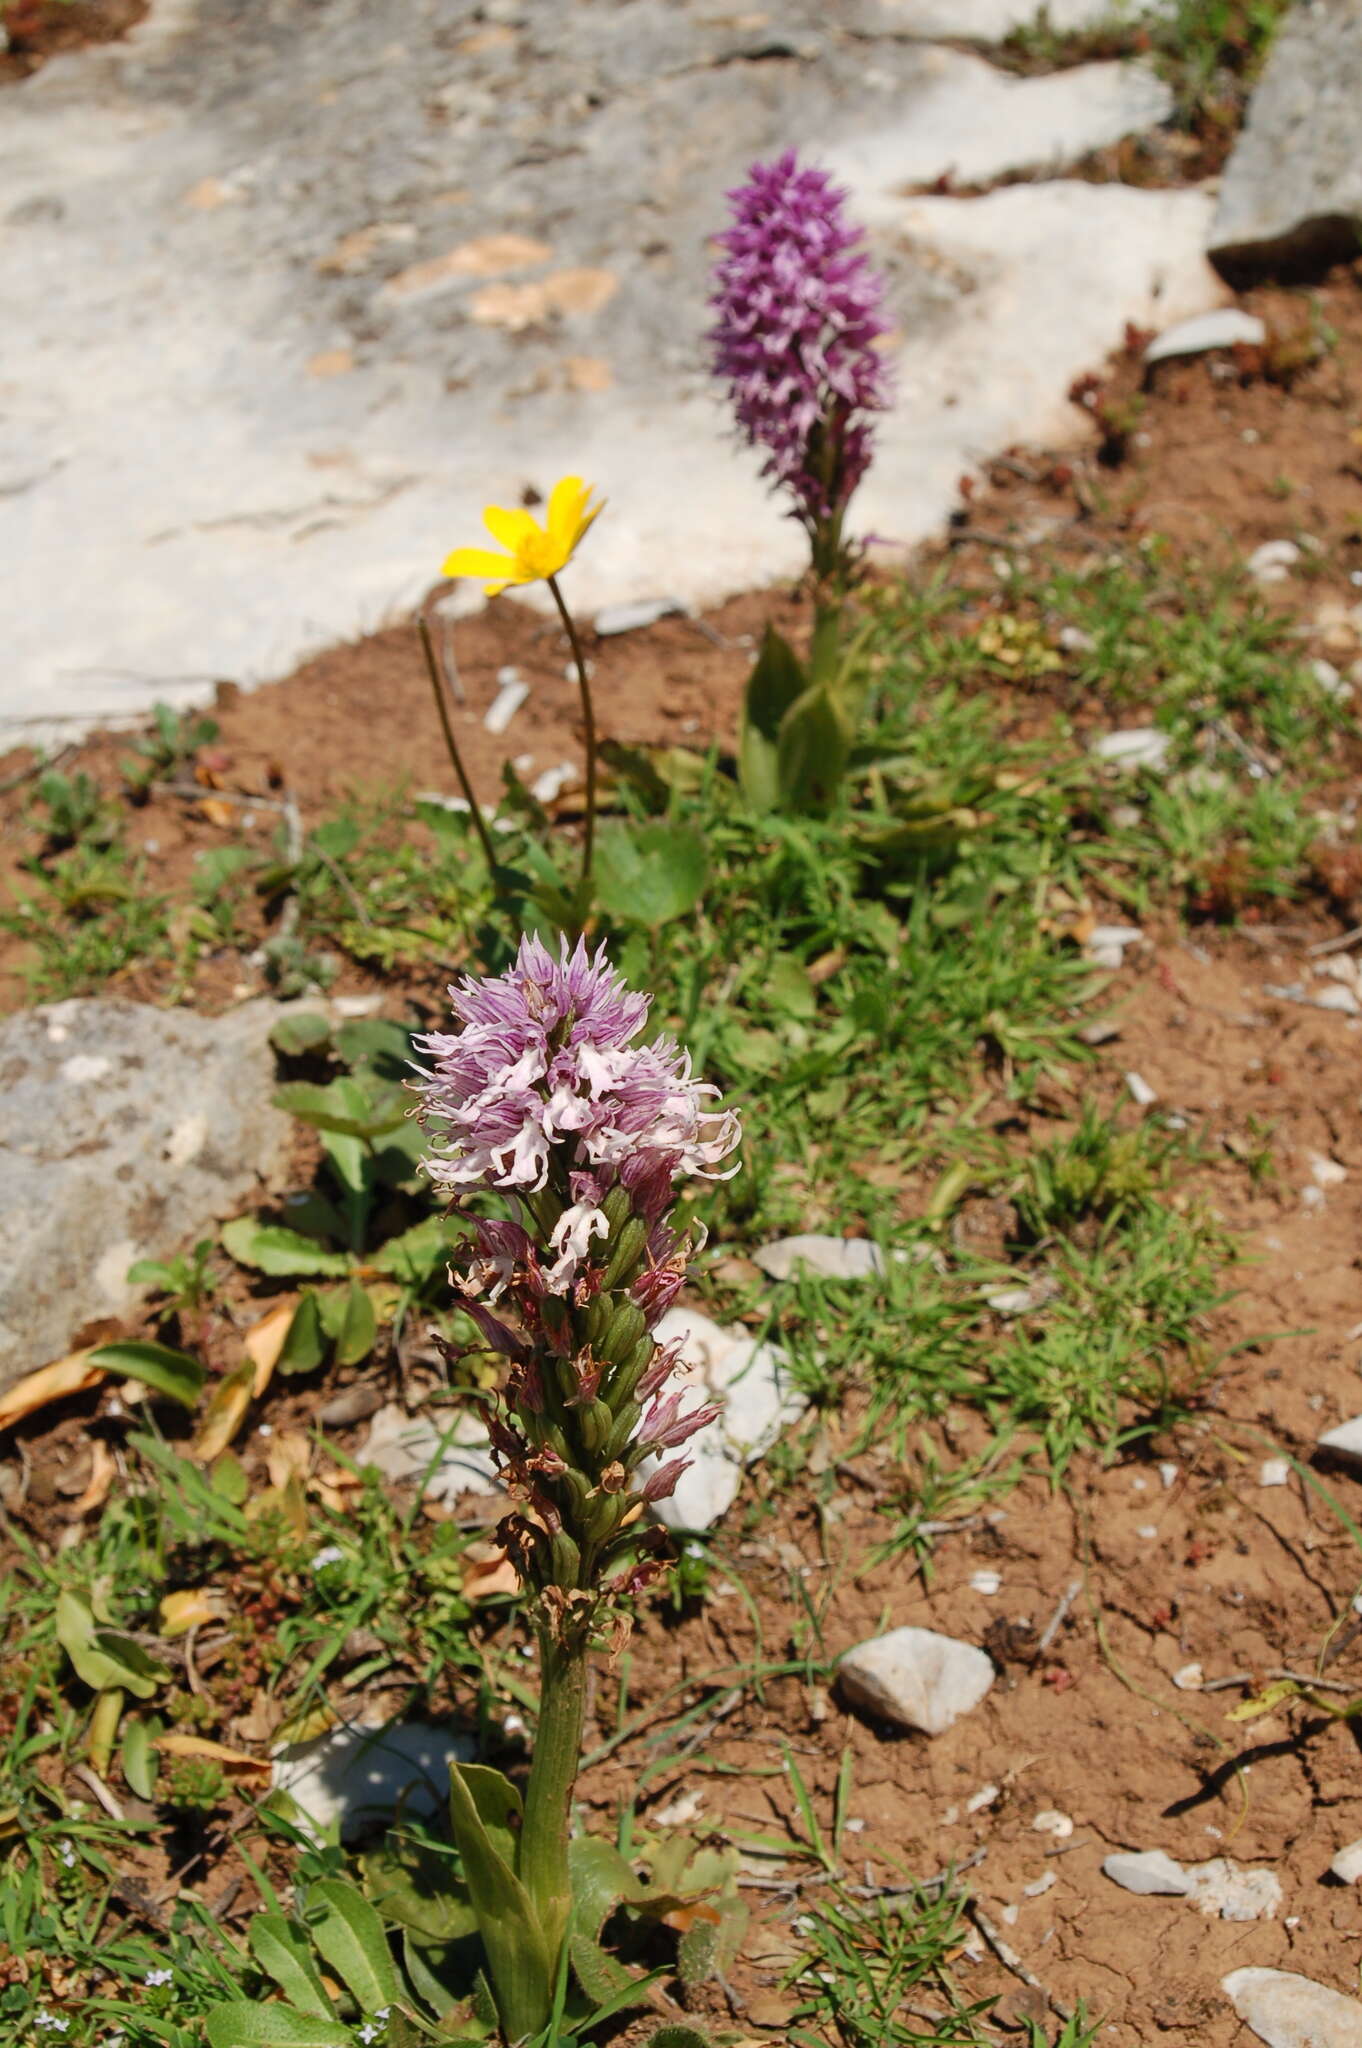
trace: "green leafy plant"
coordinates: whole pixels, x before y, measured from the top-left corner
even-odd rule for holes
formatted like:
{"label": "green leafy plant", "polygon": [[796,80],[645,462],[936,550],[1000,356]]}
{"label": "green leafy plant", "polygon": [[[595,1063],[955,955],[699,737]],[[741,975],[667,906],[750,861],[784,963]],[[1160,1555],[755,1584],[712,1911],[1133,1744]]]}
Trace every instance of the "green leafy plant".
{"label": "green leafy plant", "polygon": [[125,781],[134,793],[143,793],[154,780],[169,778],[192,761],[199,749],[212,744],[219,736],[219,728],[216,722],[193,711],[178,712],[165,703],[157,702],[152,709],[151,730],[135,742],[133,754],[124,757],[120,765]]}

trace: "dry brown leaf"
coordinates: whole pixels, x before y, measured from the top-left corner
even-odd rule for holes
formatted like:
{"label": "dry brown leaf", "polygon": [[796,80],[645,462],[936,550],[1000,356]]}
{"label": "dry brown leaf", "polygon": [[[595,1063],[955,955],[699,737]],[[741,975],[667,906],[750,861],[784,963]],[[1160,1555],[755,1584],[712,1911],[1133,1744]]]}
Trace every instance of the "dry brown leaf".
{"label": "dry brown leaf", "polygon": [[196,1463],[209,1464],[229,1446],[245,1418],[252,1400],[256,1368],[249,1358],[217,1383],[206,1405],[201,1426],[188,1454]]}
{"label": "dry brown leaf", "polygon": [[287,1486],[290,1479],[305,1480],[311,1463],[313,1447],[311,1439],[302,1430],[286,1429],[278,1432],[270,1439],[266,1459],[270,1485],[281,1489]]}
{"label": "dry brown leaf", "polygon": [[166,1639],[187,1633],[191,1629],[221,1620],[225,1610],[222,1595],[214,1588],[203,1587],[175,1591],[163,1597],[160,1603],[160,1632]]}
{"label": "dry brown leaf", "polygon": [[0,1396],[0,1427],[19,1420],[43,1406],[94,1385],[104,1377],[102,1368],[89,1366],[88,1361],[94,1346],[71,1353],[24,1376]]}
{"label": "dry brown leaf", "polygon": [[96,1438],[91,1441],[91,1471],[89,1480],[84,1490],[74,1504],[74,1512],[81,1516],[92,1513],[104,1503],[117,1470],[116,1461],[110,1449],[102,1440]]}
{"label": "dry brown leaf", "polygon": [[310,1489],[329,1512],[341,1514],[348,1513],[355,1494],[363,1490],[363,1481],[357,1474],[338,1467],[328,1467],[321,1470],[311,1484]]}
{"label": "dry brown leaf", "polygon": [[296,1298],[291,1297],[276,1306],[248,1330],[244,1339],[244,1348],[255,1370],[252,1392],[254,1398],[259,1398],[270,1382],[296,1311]]}
{"label": "dry brown leaf", "polygon": [[469,1565],[463,1583],[464,1596],[474,1603],[498,1595],[518,1593],[521,1583],[517,1572],[508,1555],[503,1551],[493,1556]]}
{"label": "dry brown leaf", "polygon": [[241,814],[240,808],[231,802],[219,797],[205,797],[199,805],[199,814],[206,821],[223,828],[230,829],[238,824]]}
{"label": "dry brown leaf", "polygon": [[253,1757],[206,1738],[180,1732],[170,1732],[154,1738],[152,1746],[160,1752],[172,1756],[200,1757],[217,1762],[225,1771],[234,1776],[254,1776],[268,1779],[272,1772],[271,1760]]}

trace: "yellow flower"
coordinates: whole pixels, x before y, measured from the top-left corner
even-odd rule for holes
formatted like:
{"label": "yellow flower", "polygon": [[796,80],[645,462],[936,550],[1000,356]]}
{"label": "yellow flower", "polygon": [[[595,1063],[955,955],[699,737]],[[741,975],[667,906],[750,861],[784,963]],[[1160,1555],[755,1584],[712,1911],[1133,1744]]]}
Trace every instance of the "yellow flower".
{"label": "yellow flower", "polygon": [[588,506],[593,487],[570,475],[555,484],[548,503],[546,522],[542,528],[528,510],[487,506],[484,511],[484,522],[493,539],[508,552],[502,554],[479,548],[458,548],[444,561],[442,574],[447,578],[470,577],[485,579],[485,594],[493,597],[506,588],[554,576],[563,569],[603,505]]}

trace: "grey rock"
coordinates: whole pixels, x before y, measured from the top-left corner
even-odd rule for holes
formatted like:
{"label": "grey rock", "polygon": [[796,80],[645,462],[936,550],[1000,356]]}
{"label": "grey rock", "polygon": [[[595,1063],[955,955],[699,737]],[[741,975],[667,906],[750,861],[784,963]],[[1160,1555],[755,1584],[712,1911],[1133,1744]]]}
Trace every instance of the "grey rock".
{"label": "grey rock", "polygon": [[289,1793],[311,1832],[322,1838],[349,1841],[390,1816],[399,1808],[424,1818],[440,1810],[448,1797],[450,1762],[475,1760],[478,1746],[473,1739],[415,1722],[383,1725],[351,1724],[310,1741],[281,1747],[273,1761],[272,1790]]}
{"label": "grey rock", "polygon": [[1264,1967],[1244,1967],[1231,1972],[1220,1981],[1241,2019],[1268,2048],[1358,2048],[1362,2041],[1362,2001],[1300,1975]]}
{"label": "grey rock", "polygon": [[138,1258],[166,1255],[231,1212],[284,1169],[292,1121],[271,1104],[275,1068],[267,1036],[279,1012],[271,1002],[256,1002],[214,1019],[127,1002],[77,999],[18,1014],[0,1023],[0,1090],[6,1106],[0,1148],[0,1385],[62,1353],[82,1322],[127,1311],[138,1295],[126,1282],[127,1268]]}
{"label": "grey rock", "polygon": [[[1018,30],[1034,25],[1042,9],[1036,0],[861,0],[857,18],[863,29],[872,33],[889,33],[921,39],[950,38],[982,43],[999,43]],[[1111,19],[1111,0],[1051,0],[1044,10],[1049,29],[1061,35],[1099,25]]]}
{"label": "grey rock", "polygon": [[821,1277],[848,1280],[857,1280],[880,1275],[884,1269],[883,1254],[877,1245],[866,1239],[851,1239],[812,1233],[797,1235],[776,1241],[752,1251],[753,1261],[771,1278],[784,1281],[801,1268]]}
{"label": "grey rock", "polygon": [[1188,1895],[1191,1887],[1182,1865],[1162,1851],[1156,1849],[1136,1852],[1116,1852],[1106,1857],[1102,1864],[1103,1874],[1127,1891],[1141,1895]]}
{"label": "grey rock", "polygon": [[1230,306],[1212,310],[1164,329],[1145,350],[1145,364],[1152,365],[1164,360],[1230,347],[1236,344],[1261,345],[1266,339],[1267,329],[1262,319],[1237,307]]}
{"label": "grey rock", "polygon": [[1208,245],[1211,257],[1231,278],[1301,266],[1313,267],[1356,252],[1362,220],[1362,155],[1358,148],[1357,110],[1362,101],[1362,12],[1354,0],[1298,0],[1285,16],[1251,101],[1247,122],[1227,165]]}
{"label": "grey rock", "polygon": [[1362,1837],[1339,1849],[1332,1858],[1329,1867],[1332,1874],[1344,1883],[1352,1885],[1362,1884]]}
{"label": "grey rock", "polygon": [[[780,1434],[806,1411],[807,1399],[789,1381],[786,1356],[777,1346],[756,1342],[740,1330],[725,1329],[694,1309],[674,1307],[662,1317],[655,1332],[660,1342],[682,1341],[679,1363],[671,1384],[679,1390],[692,1389],[697,1402],[714,1398],[723,1402],[721,1415],[692,1438],[686,1450],[692,1461],[672,1495],[654,1504],[655,1518],[674,1531],[703,1530],[717,1522],[737,1498],[746,1465],[772,1447]],[[645,1476],[665,1460],[654,1457],[642,1466]]]}
{"label": "grey rock", "polygon": [[994,1682],[994,1667],[986,1653],[974,1646],[926,1628],[902,1627],[853,1647],[840,1658],[838,1670],[842,1690],[852,1703],[881,1718],[930,1735],[940,1734],[981,1703]]}

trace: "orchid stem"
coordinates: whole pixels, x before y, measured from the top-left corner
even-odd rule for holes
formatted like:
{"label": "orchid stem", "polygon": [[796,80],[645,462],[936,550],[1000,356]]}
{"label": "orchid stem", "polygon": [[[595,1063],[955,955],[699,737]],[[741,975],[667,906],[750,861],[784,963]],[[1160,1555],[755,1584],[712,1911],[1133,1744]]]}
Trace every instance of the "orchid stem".
{"label": "orchid stem", "polygon": [[567,607],[555,576],[551,575],[546,579],[554,598],[571,647],[579,681],[586,745],[586,818],[581,879],[585,899],[592,873],[596,808],[597,776],[597,742],[594,710],[585,658],[576,626]]}
{"label": "orchid stem", "polygon": [[[518,1866],[552,1955],[556,1959],[566,1937],[572,1902],[568,1849],[572,1794],[580,1765],[585,1706],[588,1652],[585,1640],[558,1636],[551,1625],[540,1625],[540,1713],[526,1795]],[[574,1629],[574,1618],[564,1619],[565,1632]]]}
{"label": "orchid stem", "polygon": [[496,856],[485,819],[474,792],[456,742],[447,697],[447,686],[442,668],[437,659],[425,616],[418,616],[418,629],[447,749],[463,794],[469,806],[472,821],[479,838],[491,878],[495,879],[497,866]]}

